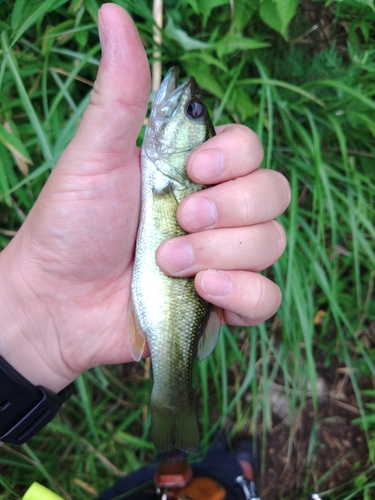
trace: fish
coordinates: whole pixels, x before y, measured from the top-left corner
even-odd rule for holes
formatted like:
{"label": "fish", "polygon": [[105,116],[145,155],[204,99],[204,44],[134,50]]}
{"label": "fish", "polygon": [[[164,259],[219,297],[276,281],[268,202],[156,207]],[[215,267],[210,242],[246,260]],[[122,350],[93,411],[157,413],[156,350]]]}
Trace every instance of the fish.
{"label": "fish", "polygon": [[130,349],[134,360],[140,360],[147,340],[150,351],[153,376],[153,385],[150,404],[151,410],[151,436],[157,451],[164,452],[177,449],[189,452],[198,452],[200,443],[199,428],[192,379],[193,362],[196,356],[200,361],[210,354],[217,342],[221,326],[222,310],[208,303],[197,294],[194,284],[194,277],[170,277],[161,271],[156,262],[155,253],[159,245],[167,239],[186,234],[177,222],[176,211],[179,204],[186,196],[207,186],[195,184],[188,176],[186,170],[186,159],[196,147],[216,134],[199,88],[193,76],[177,87],[179,69],[174,67],[168,71],[155,98],[145,132],[141,153],[141,211],[138,231],[128,316],[130,336]]}

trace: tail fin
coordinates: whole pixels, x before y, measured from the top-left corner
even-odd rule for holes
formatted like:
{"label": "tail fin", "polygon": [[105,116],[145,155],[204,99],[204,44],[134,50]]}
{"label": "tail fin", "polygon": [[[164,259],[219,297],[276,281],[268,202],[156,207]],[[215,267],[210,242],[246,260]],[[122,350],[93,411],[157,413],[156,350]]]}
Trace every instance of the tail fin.
{"label": "tail fin", "polygon": [[152,405],[152,438],[156,448],[160,452],[165,452],[177,448],[184,451],[191,452],[198,452],[200,443],[200,439],[197,418],[194,410],[178,413],[169,407],[159,405]]}

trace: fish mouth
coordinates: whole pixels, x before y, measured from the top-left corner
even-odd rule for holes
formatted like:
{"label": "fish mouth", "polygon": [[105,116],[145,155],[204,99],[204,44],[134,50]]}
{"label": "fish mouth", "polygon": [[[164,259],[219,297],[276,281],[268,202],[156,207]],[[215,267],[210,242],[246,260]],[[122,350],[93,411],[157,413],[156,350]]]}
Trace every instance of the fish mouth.
{"label": "fish mouth", "polygon": [[165,89],[163,101],[168,99],[178,91],[185,86],[186,86],[187,81],[178,87],[177,86],[178,79],[180,72],[179,68],[175,67],[172,67],[168,72],[163,81],[163,85],[165,86]]}
{"label": "fish mouth", "polygon": [[179,69],[176,67],[172,67],[167,74],[163,80],[155,98],[154,106],[159,106],[166,102],[176,91],[177,84],[179,73]]}
{"label": "fish mouth", "polygon": [[183,94],[185,89],[189,89],[190,96],[200,98],[200,94],[198,86],[194,77],[188,78],[185,82],[178,86],[177,85],[178,79],[180,72],[179,68],[175,67],[172,67],[165,76],[155,99],[154,105],[155,105],[166,110],[168,104],[174,102],[175,106],[179,103],[180,99]]}

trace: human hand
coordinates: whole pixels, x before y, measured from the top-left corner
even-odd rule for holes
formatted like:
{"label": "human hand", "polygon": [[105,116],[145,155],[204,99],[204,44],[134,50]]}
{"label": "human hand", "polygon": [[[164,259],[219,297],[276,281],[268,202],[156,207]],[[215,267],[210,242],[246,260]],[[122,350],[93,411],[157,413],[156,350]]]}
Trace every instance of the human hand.
{"label": "human hand", "polygon": [[[0,304],[2,324],[6,326],[0,339],[0,354],[31,382],[59,391],[86,369],[100,364],[125,362],[132,360],[126,336],[127,312],[140,204],[139,150],[136,140],[147,109],[150,80],[147,59],[137,31],[130,17],[119,6],[107,4],[100,9],[99,24],[103,55],[91,100],[76,135],[60,159],[20,231],[0,256]],[[234,324],[250,324],[261,321],[275,312],[280,301],[280,293],[276,285],[255,273],[273,263],[285,247],[285,236],[279,224],[270,221],[284,210],[288,202],[289,191],[285,179],[275,172],[256,170],[262,158],[262,148],[256,136],[243,126],[219,127],[219,134],[190,155],[187,168],[193,181],[219,184],[193,195],[182,202],[178,210],[178,219],[182,227],[193,233],[177,239],[193,247],[193,264],[175,275],[196,275],[196,288],[203,297],[225,309],[225,321]],[[215,163],[198,160],[198,153],[215,149],[221,150],[224,160],[224,171],[209,181],[199,181]],[[178,264],[176,243],[165,242],[157,252],[158,264],[168,273]],[[230,292],[222,296],[208,295],[210,281],[216,279],[206,269],[226,270],[218,276],[230,277],[232,284]],[[213,203],[217,216],[215,221],[208,224],[204,199]],[[196,232],[205,226],[216,229]]]}
{"label": "human hand", "polygon": [[140,150],[136,146],[136,141],[146,113],[150,91],[150,78],[148,61],[136,27],[128,14],[115,4],[106,4],[99,11],[99,29],[102,51],[99,70],[90,101],[75,136],[57,163],[33,208],[16,236],[0,255],[0,302],[2,325],[7,325],[8,331],[2,331],[0,338],[0,354],[33,383],[46,386],[56,391],[66,386],[87,368],[103,363],[113,363],[130,360],[125,331],[136,234],[140,207]]}

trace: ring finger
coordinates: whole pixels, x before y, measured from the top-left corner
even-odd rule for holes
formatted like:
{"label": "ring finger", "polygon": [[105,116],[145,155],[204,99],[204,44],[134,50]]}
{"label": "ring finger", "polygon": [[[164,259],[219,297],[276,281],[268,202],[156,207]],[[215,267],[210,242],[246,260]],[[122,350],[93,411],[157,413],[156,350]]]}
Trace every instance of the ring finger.
{"label": "ring finger", "polygon": [[243,228],[220,229],[190,234],[162,242],[156,253],[156,258],[159,266],[164,273],[177,277],[191,276],[204,269],[223,269],[259,271],[268,267],[274,263],[284,251],[286,243],[285,233],[281,225],[275,221],[271,221]]}

